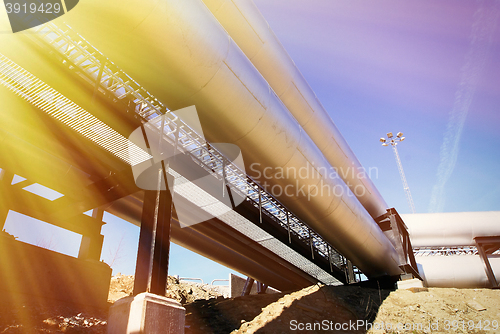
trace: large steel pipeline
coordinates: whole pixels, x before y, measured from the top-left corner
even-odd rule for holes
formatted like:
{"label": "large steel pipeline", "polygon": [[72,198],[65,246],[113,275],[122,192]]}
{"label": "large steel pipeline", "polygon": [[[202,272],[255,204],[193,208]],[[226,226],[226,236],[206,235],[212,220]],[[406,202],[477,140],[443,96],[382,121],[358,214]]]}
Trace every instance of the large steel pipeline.
{"label": "large steel pipeline", "polygon": [[500,211],[489,211],[487,212],[466,212],[409,214],[401,215],[408,228],[413,247],[444,247],[475,246],[474,237],[495,236],[500,235]]}
{"label": "large steel pipeline", "polygon": [[289,191],[277,197],[290,208],[365,273],[369,276],[396,275],[400,273],[396,251],[366,210],[339,177],[328,175],[332,167],[318,148],[274,93],[266,81],[230,37],[204,4],[200,0],[150,1],[129,0],[125,1],[110,1],[88,0],[79,4],[78,8],[63,16],[67,22],[100,50],[156,96],[174,109],[196,104],[207,139],[213,142],[227,142],[239,145],[242,150],[247,166],[262,173],[267,168],[299,171],[309,171],[307,177],[297,177],[297,173],[269,180],[278,189]]}
{"label": "large steel pipeline", "polygon": [[[416,258],[417,263],[419,268],[419,272],[423,278],[427,287],[442,287],[469,288],[490,287],[490,285],[485,271],[483,262],[478,255],[455,255],[451,256],[421,256]],[[500,283],[500,258],[495,255],[490,255],[489,260],[497,279],[497,283]]]}
{"label": "large steel pipeline", "polygon": [[257,69],[267,81],[277,95],[324,155],[330,164],[339,170],[339,175],[346,183],[372,217],[376,218],[386,213],[387,205],[378,190],[368,176],[369,172],[364,169],[309,85],[260,12],[252,0],[202,0],[205,4]]}
{"label": "large steel pipeline", "polygon": [[[361,166],[308,84],[259,11],[251,0],[202,0],[264,77],[277,94],[332,165],[340,169],[348,170],[350,168],[361,169]],[[472,212],[470,213],[447,213],[404,215],[403,218],[409,229],[413,247],[433,247],[474,246],[474,237],[500,235],[500,212]],[[433,286],[473,287],[480,286],[488,286],[483,264],[478,256],[470,257],[446,257],[418,258],[425,266],[428,282]],[[350,185],[352,190],[359,184],[370,190],[362,196],[356,195],[365,208],[375,217],[381,215],[387,206],[378,191],[370,180],[357,178],[358,173],[343,173],[342,178]],[[330,133],[339,134],[332,139],[338,145],[331,145],[323,139]],[[493,259],[493,266],[499,267],[498,259]]]}

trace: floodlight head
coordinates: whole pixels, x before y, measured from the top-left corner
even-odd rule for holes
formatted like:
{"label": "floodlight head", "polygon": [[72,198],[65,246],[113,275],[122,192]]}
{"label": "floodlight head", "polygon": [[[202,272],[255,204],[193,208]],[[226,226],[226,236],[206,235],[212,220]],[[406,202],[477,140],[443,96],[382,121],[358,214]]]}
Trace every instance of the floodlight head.
{"label": "floodlight head", "polygon": [[402,132],[398,132],[397,135],[398,138],[400,138],[404,135],[403,134]]}
{"label": "floodlight head", "polygon": [[401,141],[405,140],[405,137],[401,137],[400,140]]}
{"label": "floodlight head", "polygon": [[388,144],[387,143],[383,143],[382,146],[388,146]]}
{"label": "floodlight head", "polygon": [[390,133],[387,133],[387,137],[390,138],[394,137],[393,136],[392,132],[388,132]]}
{"label": "floodlight head", "polygon": [[386,139],[384,138],[380,138],[380,142],[385,143],[386,141]]}

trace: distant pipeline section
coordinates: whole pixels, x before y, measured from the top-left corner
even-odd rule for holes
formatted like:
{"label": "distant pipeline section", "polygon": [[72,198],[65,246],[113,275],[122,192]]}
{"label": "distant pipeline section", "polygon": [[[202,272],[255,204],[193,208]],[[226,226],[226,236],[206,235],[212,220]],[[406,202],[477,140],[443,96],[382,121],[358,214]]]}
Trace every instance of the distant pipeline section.
{"label": "distant pipeline section", "polygon": [[[457,248],[477,245],[474,238],[481,237],[500,236],[500,211],[490,211],[487,212],[426,213],[402,215],[410,233],[411,242],[414,248]],[[473,288],[491,286],[485,270],[485,265],[479,255],[449,255],[445,256],[433,255],[431,256],[416,256],[420,274],[422,275],[427,286],[438,287]],[[498,283],[500,283],[500,255],[491,254],[487,256],[492,269]]]}

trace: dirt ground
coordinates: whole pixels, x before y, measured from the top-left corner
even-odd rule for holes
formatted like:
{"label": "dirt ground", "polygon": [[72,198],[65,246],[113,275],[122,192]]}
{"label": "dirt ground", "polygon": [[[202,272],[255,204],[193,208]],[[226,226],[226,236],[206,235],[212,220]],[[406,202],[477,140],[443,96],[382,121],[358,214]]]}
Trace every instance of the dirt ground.
{"label": "dirt ground", "polygon": [[500,333],[500,290],[480,289],[446,289],[436,288],[417,290],[398,290],[394,291],[362,288],[353,286],[344,287],[314,286],[288,294],[241,297],[230,300],[200,301],[186,305],[186,333],[320,333],[327,332],[380,334],[385,333]]}
{"label": "dirt ground", "polygon": [[[186,334],[197,333],[270,333],[317,332],[319,331],[304,331],[309,324],[328,322],[328,329],[332,328],[335,333],[335,323],[345,323],[354,322],[358,319],[370,320],[374,319],[381,300],[388,295],[389,291],[362,288],[353,286],[347,287],[333,287],[316,285],[294,292],[269,295],[258,295],[216,300],[200,301],[185,305],[186,309]],[[343,333],[363,333],[363,330],[347,329]],[[324,332],[320,327],[319,332]]]}
{"label": "dirt ground", "polygon": [[[230,299],[224,297],[215,289],[197,284],[181,282],[170,276],[168,297],[181,301],[186,309],[186,334],[211,333],[217,334],[230,333],[322,333],[326,332],[351,333],[500,333],[500,290],[478,289],[440,289],[436,288],[394,291],[364,288],[356,286],[328,286],[314,285],[301,290],[276,294],[243,296]],[[91,312],[81,312],[61,306],[43,307],[39,305],[24,305],[19,309],[10,308],[0,305],[0,333],[107,333],[107,310]],[[109,297],[109,306],[116,300],[131,294],[133,286],[133,276],[116,276],[112,279]]]}
{"label": "dirt ground", "polygon": [[395,332],[424,333],[500,333],[500,290],[479,289],[431,288],[426,291],[414,293],[408,290],[399,290],[392,292],[382,305],[374,322],[374,326],[369,333],[386,333]]}
{"label": "dirt ground", "polygon": [[[166,296],[184,304],[196,301],[195,300],[215,298],[221,296],[221,292],[217,288],[217,286],[212,286],[207,284],[203,284],[181,281],[172,276],[168,276]],[[132,295],[134,280],[134,276],[118,275],[112,277],[110,287],[110,291],[108,297],[108,302],[113,303],[119,299]]]}

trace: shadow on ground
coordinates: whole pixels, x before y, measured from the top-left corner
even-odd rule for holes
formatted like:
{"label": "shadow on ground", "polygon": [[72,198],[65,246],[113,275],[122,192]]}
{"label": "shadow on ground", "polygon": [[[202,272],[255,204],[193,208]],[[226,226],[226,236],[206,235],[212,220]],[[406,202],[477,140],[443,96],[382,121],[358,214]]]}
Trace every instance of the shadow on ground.
{"label": "shadow on ground", "polygon": [[366,333],[366,323],[372,322],[376,317],[380,306],[390,293],[391,289],[383,289],[354,286],[314,286],[299,291],[272,295],[263,295],[239,297],[232,299],[226,299],[199,301],[186,305],[186,334],[197,333],[289,333],[299,332],[310,333],[325,333],[325,331],[349,333]]}

